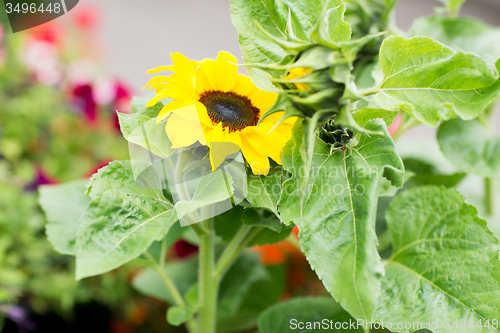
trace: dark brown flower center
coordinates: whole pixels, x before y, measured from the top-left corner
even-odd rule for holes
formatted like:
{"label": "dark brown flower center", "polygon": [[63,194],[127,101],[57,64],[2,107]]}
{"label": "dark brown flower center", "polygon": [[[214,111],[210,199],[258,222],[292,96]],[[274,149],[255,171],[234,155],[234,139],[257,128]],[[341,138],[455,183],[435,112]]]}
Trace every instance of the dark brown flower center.
{"label": "dark brown flower center", "polygon": [[259,109],[253,106],[249,98],[240,95],[233,92],[227,92],[212,90],[203,93],[200,97],[199,101],[206,106],[208,115],[214,124],[222,123],[223,128],[229,127],[230,132],[239,131],[248,126],[253,126],[257,125],[259,118]]}

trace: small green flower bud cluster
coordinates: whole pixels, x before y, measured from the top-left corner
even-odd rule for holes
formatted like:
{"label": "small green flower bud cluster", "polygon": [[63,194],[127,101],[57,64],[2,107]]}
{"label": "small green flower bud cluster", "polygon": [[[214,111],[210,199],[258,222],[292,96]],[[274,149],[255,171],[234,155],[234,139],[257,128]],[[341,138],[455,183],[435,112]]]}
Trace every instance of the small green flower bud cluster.
{"label": "small green flower bud cluster", "polygon": [[332,119],[330,119],[321,127],[319,132],[319,136],[325,143],[329,144],[335,148],[342,148],[354,137],[354,133],[348,129],[344,128],[340,125],[336,125]]}

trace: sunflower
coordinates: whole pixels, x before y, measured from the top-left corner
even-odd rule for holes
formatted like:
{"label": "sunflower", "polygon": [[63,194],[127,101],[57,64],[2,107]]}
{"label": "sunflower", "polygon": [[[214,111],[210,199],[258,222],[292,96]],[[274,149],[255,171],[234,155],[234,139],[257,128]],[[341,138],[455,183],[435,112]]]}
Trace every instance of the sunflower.
{"label": "sunflower", "polygon": [[280,165],[282,148],[291,137],[291,130],[296,118],[289,118],[276,126],[284,112],[277,112],[267,117],[257,126],[262,116],[276,101],[278,94],[258,89],[247,76],[238,74],[237,59],[230,52],[220,51],[216,60],[205,59],[199,62],[190,60],[178,52],[170,54],[174,65],[158,67],[147,72],[154,74],[166,70],[175,72],[169,76],[156,76],[149,81],[145,88],[157,90],[155,96],[148,102],[148,106],[153,106],[162,99],[169,98],[173,100],[165,105],[158,115],[157,124],[167,118],[165,128],[173,148],[187,147],[199,141],[203,145],[207,145],[210,150],[210,160],[214,171],[227,156],[236,151],[227,148],[221,154],[220,143],[232,143],[234,147],[241,149],[242,153],[254,174],[268,174],[270,167],[269,157]]}

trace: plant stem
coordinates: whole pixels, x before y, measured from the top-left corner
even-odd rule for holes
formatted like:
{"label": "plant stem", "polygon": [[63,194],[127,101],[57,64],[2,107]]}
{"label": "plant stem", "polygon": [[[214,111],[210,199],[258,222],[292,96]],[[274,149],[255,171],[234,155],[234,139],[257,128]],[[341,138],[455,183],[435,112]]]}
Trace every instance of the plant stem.
{"label": "plant stem", "polygon": [[183,298],[175,285],[168,275],[165,272],[159,265],[154,265],[153,267],[157,272],[162,280],[162,281],[169,291],[173,298],[176,305],[182,308],[186,308],[186,305]]}
{"label": "plant stem", "polygon": [[247,246],[250,242],[252,240],[262,231],[264,227],[254,227],[250,232],[246,234],[245,238],[240,242],[238,246],[235,246],[231,252],[227,251],[227,257],[221,256],[220,260],[219,260],[215,269],[215,275],[216,279],[220,282],[220,281],[227,270],[234,262],[241,253]]}
{"label": "plant stem", "polygon": [[221,274],[218,274],[219,270],[229,266],[234,253],[244,239],[253,227],[242,224],[242,225],[225,249],[221,256],[219,258],[215,270],[215,275],[217,276]]}
{"label": "plant stem", "polygon": [[218,282],[214,275],[214,250],[213,231],[212,220],[203,222],[207,224],[209,232],[200,236],[199,253],[199,296],[200,306],[198,328],[198,332],[209,333],[215,333],[216,325],[217,302],[218,290]]}
{"label": "plant stem", "polygon": [[494,207],[493,203],[494,201],[493,180],[490,178],[485,178],[484,181],[485,207],[487,215],[494,215]]}

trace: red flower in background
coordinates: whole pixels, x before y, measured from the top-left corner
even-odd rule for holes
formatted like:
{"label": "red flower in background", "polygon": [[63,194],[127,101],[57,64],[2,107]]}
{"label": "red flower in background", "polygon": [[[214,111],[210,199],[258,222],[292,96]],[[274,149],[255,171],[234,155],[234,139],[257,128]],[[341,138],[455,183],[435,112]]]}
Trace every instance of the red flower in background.
{"label": "red flower in background", "polygon": [[75,7],[71,16],[75,25],[82,29],[87,29],[96,27],[100,21],[98,9],[94,6],[90,4],[84,4],[80,3],[79,6]]}
{"label": "red flower in background", "polygon": [[118,118],[115,112],[130,113],[132,94],[129,88],[119,80],[110,81],[111,86],[106,87],[106,84],[96,85],[89,83],[76,84],[71,90],[71,97],[72,103],[80,113],[82,113],[90,123],[95,123],[100,116],[98,106],[103,104],[105,109],[110,111],[114,126],[119,130]]}
{"label": "red flower in background", "polygon": [[48,43],[57,47],[62,47],[63,33],[62,27],[52,20],[48,22],[43,24],[29,29],[27,31],[29,34],[29,42],[43,42]]}
{"label": "red flower in background", "polygon": [[74,87],[72,89],[71,95],[72,103],[76,108],[80,112],[84,114],[86,118],[90,123],[94,123],[97,118],[97,104],[94,98],[93,88],[90,84],[86,83],[87,84],[78,84]]}
{"label": "red flower in background", "polygon": [[58,180],[47,174],[47,173],[42,167],[38,166],[36,170],[35,176],[33,180],[30,184],[26,185],[25,190],[32,191],[32,190],[36,190],[39,186],[44,185],[58,184],[59,182]]}

